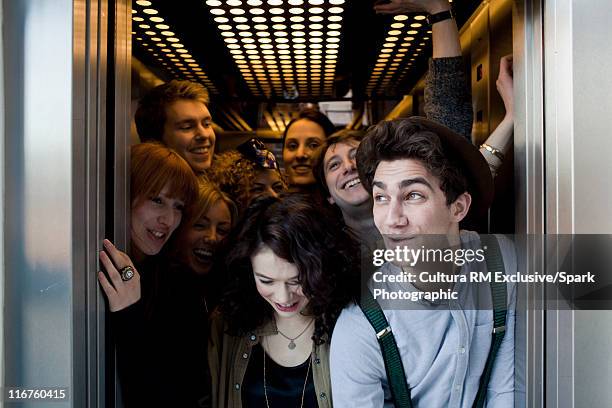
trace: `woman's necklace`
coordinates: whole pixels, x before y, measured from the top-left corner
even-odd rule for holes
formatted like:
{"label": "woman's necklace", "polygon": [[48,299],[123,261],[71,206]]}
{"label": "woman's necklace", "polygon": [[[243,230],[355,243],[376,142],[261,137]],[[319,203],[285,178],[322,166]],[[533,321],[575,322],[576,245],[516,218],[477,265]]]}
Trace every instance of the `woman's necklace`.
{"label": "woman's necklace", "polygon": [[304,334],[305,332],[310,326],[314,321],[314,319],[312,319],[308,324],[296,337],[292,338],[288,336],[287,336],[283,333],[277,328],[278,333],[285,338],[290,341],[287,347],[291,350],[295,349],[296,347],[294,340],[297,340],[300,336]]}
{"label": "woman's necklace", "polygon": [[[264,348],[262,346],[263,356],[263,378],[264,392],[266,404],[266,408],[270,408],[268,399],[266,381],[266,353]],[[303,408],[304,398],[305,394],[305,390],[310,372],[311,365],[312,363],[312,359],[310,355],[308,356],[309,362],[305,379],[302,392],[301,399],[300,408]]]}

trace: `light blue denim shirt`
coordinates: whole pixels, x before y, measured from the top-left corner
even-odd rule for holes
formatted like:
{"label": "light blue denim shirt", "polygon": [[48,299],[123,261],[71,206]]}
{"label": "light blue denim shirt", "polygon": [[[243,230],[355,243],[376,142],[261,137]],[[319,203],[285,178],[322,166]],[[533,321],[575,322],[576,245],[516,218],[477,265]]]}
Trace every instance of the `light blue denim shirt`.
{"label": "light blue denim shirt", "polygon": [[[411,391],[413,406],[431,408],[472,407],[479,385],[479,380],[484,368],[491,343],[493,317],[491,308],[464,308],[460,299],[433,304],[423,300],[409,310],[383,310],[395,336]],[[335,408],[351,407],[368,408],[393,407],[381,351],[373,329],[358,306],[352,305],[343,311],[336,324],[332,337],[330,358],[333,404]],[[508,284],[508,309],[505,336],[496,358],[487,393],[486,406],[495,408],[514,407],[514,330],[516,294],[516,285]],[[515,251],[512,244],[506,237],[498,237],[506,271],[513,273],[517,270]],[[461,237],[463,248],[472,247],[479,242],[478,234],[462,230]],[[456,290],[462,295],[475,290],[482,292],[486,286],[464,284]],[[418,290],[408,283],[386,283],[388,290]],[[385,263],[380,270],[388,274],[395,274],[402,271],[394,265]],[[462,266],[461,274],[476,270],[473,263]],[[486,294],[490,303],[490,290]]]}

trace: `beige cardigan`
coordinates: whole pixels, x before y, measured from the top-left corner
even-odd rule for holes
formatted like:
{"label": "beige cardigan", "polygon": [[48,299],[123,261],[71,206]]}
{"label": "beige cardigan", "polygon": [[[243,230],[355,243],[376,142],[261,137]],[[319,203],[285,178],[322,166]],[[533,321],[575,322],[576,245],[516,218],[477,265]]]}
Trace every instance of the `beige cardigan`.
{"label": "beige cardigan", "polygon": [[[227,328],[222,318],[218,315],[211,320],[211,332],[208,349],[208,357],[212,381],[212,391],[213,407],[220,408],[242,408],[241,398],[242,384],[248,365],[252,347],[260,342],[263,336],[275,334],[278,332],[274,320],[253,332],[243,336],[233,336],[226,333]],[[313,379],[319,408],[328,408],[332,406],[330,373],[329,368],[329,340],[320,346],[313,345],[313,350],[311,355]]]}

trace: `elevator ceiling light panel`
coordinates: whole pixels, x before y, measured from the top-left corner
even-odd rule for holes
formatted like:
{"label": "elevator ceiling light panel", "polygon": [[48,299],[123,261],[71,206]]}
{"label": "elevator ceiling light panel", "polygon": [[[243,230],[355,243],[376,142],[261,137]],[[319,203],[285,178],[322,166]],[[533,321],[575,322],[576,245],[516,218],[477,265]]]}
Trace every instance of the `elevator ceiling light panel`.
{"label": "elevator ceiling light panel", "polygon": [[216,24],[218,31],[249,89],[254,96],[269,98],[294,99],[300,97],[319,98],[332,96],[337,62],[338,44],[340,40],[344,9],[344,0],[246,0],[204,0],[210,17]]}
{"label": "elevator ceiling light panel", "polygon": [[403,82],[407,75],[414,69],[417,58],[422,58],[424,50],[428,50],[431,42],[431,30],[424,20],[427,18],[423,15],[395,15],[389,24],[383,44],[379,47],[378,56],[371,70],[366,88],[366,94],[370,96],[387,94],[396,88],[399,83]]}
{"label": "elevator ceiling light panel", "polygon": [[132,15],[133,25],[133,43],[144,50],[154,59],[169,73],[176,79],[187,79],[200,82],[213,94],[218,94],[218,91],[201,66],[193,56],[170,25],[161,16],[153,1],[145,0],[136,0],[133,4]]}

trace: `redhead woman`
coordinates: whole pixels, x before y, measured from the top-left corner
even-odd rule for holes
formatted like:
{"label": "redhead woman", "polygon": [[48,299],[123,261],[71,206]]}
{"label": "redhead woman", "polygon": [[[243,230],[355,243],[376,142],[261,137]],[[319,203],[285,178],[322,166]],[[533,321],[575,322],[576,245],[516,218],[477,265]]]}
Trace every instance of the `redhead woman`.
{"label": "redhead woman", "polygon": [[341,228],[337,219],[304,194],[258,200],[247,210],[243,222],[237,227],[236,244],[227,262],[229,274],[229,290],[220,305],[220,312],[213,319],[209,350],[209,361],[213,382],[213,407],[330,407],[331,401],[328,356],[330,336],[337,318],[343,307],[352,300],[360,279],[354,276],[356,252],[350,236]]}
{"label": "redhead woman", "polygon": [[[120,251],[108,240],[104,240],[104,249],[99,256],[108,276],[101,272],[97,275],[109,302],[111,328],[116,340],[118,366],[125,407],[160,406],[173,406],[190,407],[207,406],[208,392],[206,385],[208,377],[205,349],[206,335],[198,328],[206,325],[207,316],[198,317],[196,304],[192,304],[179,274],[160,254],[185,215],[188,216],[197,191],[197,179],[187,162],[174,151],[159,144],[145,143],[131,147],[131,216],[130,233],[131,239],[130,256]],[[200,336],[198,345],[189,342],[195,336]]]}

